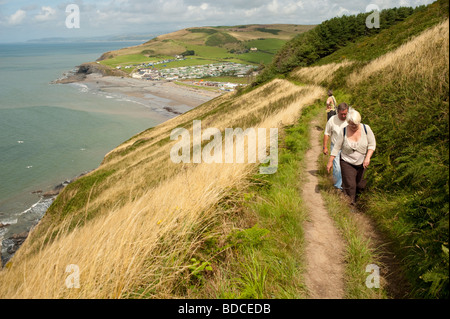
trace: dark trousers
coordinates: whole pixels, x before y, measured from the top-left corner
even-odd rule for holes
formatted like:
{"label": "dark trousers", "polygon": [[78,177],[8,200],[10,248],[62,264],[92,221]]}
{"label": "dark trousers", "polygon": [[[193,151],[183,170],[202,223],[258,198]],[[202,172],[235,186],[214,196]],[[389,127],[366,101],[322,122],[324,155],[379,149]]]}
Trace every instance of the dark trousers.
{"label": "dark trousers", "polygon": [[364,178],[365,169],[362,165],[356,166],[348,163],[344,161],[341,156],[340,164],[341,166],[342,182],[342,186],[344,193],[350,197],[352,204],[356,203],[356,199],[357,195],[365,189],[367,182]]}

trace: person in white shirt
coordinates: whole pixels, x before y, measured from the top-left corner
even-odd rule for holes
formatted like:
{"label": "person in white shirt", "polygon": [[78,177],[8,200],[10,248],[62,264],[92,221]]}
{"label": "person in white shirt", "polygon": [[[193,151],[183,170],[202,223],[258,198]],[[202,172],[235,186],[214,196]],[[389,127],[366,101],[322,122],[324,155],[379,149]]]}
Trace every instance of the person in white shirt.
{"label": "person in white shirt", "polygon": [[[331,117],[326,124],[323,141],[323,153],[328,156],[328,143],[331,139],[330,145],[330,149],[332,152],[339,134],[347,124],[346,117],[348,112],[349,106],[345,103],[340,103],[337,108],[337,114]],[[339,152],[333,161],[333,171],[334,187],[342,190],[342,179],[340,165],[340,154]]]}
{"label": "person in white shirt", "polygon": [[351,204],[355,206],[357,194],[366,187],[366,181],[364,178],[364,174],[370,163],[371,158],[376,148],[376,140],[372,130],[367,124],[361,124],[361,117],[358,111],[350,107],[346,119],[348,124],[338,136],[327,165],[328,173],[333,165],[333,161],[340,151],[341,155],[340,162],[342,178],[342,185],[344,193],[350,196]]}

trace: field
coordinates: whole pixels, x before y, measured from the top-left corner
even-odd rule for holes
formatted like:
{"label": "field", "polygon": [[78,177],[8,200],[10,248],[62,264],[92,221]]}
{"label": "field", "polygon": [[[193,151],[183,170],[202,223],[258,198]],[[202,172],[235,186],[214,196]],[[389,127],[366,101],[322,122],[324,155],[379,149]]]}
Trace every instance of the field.
{"label": "field", "polygon": [[[124,70],[130,73],[140,64],[172,58],[176,55],[180,55],[188,51],[193,51],[194,55],[188,55],[186,60],[166,63],[167,68],[207,64],[211,63],[228,62],[257,65],[270,63],[278,50],[289,40],[298,34],[312,28],[313,26],[284,25],[264,26],[215,27],[195,28],[185,29],[157,37],[141,45],[105,53],[99,60],[100,63],[112,68],[120,67],[123,68],[132,64],[133,68]],[[251,48],[258,48],[256,52],[250,51]],[[156,68],[163,68],[162,64]]]}

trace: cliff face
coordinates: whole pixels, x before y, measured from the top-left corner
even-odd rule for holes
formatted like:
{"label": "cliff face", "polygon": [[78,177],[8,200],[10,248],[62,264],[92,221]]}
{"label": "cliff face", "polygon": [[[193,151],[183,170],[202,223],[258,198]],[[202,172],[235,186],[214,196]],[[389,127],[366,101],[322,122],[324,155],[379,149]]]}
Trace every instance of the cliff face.
{"label": "cliff face", "polygon": [[99,74],[103,76],[115,76],[128,77],[129,75],[125,72],[115,69],[109,67],[95,62],[91,62],[87,63],[84,63],[77,67],[77,72],[69,74],[65,77],[57,80],[52,83],[59,84],[63,84],[76,82],[83,81],[87,75],[92,74]]}

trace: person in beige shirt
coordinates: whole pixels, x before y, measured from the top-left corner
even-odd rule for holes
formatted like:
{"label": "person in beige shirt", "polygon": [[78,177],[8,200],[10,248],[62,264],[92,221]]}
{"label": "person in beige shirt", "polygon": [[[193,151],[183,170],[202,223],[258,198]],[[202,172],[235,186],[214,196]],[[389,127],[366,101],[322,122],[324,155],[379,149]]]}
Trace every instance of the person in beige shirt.
{"label": "person in beige shirt", "polygon": [[336,105],[337,103],[332,91],[333,90],[328,90],[327,94],[329,96],[326,102],[327,118],[327,122],[332,116],[336,115]]}
{"label": "person in beige shirt", "polygon": [[344,193],[350,197],[351,203],[354,206],[358,194],[364,189],[367,183],[364,177],[364,173],[369,166],[371,158],[376,148],[376,140],[373,132],[370,126],[361,123],[361,117],[359,112],[350,107],[346,119],[348,126],[340,132],[338,136],[327,165],[327,170],[329,173],[333,165],[333,161],[340,151],[340,162],[342,178],[342,186]]}

